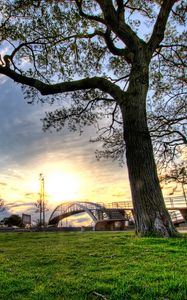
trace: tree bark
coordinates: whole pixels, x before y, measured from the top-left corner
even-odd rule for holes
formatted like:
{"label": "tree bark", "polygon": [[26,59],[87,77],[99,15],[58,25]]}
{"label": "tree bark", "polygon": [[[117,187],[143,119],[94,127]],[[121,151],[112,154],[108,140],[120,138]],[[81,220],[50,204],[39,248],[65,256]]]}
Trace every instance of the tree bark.
{"label": "tree bark", "polygon": [[132,69],[130,81],[128,90],[126,94],[126,98],[121,107],[124,125],[124,138],[126,146],[126,156],[130,183],[134,210],[134,214],[137,234],[144,236],[152,236],[173,237],[179,235],[172,222],[169,214],[166,208],[160,186],[157,174],[156,165],[154,160],[152,144],[147,124],[146,109],[146,99],[148,87],[148,67],[143,66],[140,71],[140,66],[133,68]]}

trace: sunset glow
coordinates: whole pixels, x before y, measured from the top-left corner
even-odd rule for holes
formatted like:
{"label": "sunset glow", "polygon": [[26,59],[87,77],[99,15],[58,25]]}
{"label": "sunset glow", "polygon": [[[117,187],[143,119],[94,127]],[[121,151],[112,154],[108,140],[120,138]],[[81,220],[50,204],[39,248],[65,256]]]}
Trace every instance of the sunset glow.
{"label": "sunset glow", "polygon": [[80,187],[81,183],[79,177],[72,173],[58,172],[52,172],[46,177],[45,184],[45,190],[52,200],[56,202],[60,201],[64,201],[75,200],[78,196],[80,192]]}
{"label": "sunset glow", "polygon": [[[23,98],[23,95],[19,87],[13,83],[1,80],[1,84],[4,92],[1,97],[1,111],[5,110],[1,117],[1,147],[0,197],[4,199],[6,206],[6,210],[2,213],[1,218],[12,213],[22,214],[23,213],[30,213],[33,219],[38,219],[38,214],[34,205],[39,198],[40,185],[39,174],[42,173],[45,179],[45,194],[47,199],[48,211],[49,215],[56,206],[63,202],[70,201],[88,201],[104,203],[127,201],[131,199],[131,196],[126,165],[122,168],[119,163],[108,160],[97,161],[95,157],[95,152],[98,146],[98,143],[89,143],[90,137],[95,135],[94,128],[88,127],[80,137],[77,133],[67,133],[65,129],[60,132],[53,131],[53,133],[42,131],[42,124],[41,120],[44,116],[47,106],[28,105]],[[163,187],[164,196],[169,196],[173,190],[173,186],[169,184]],[[178,186],[173,196],[182,195],[181,186]],[[186,154],[184,151],[184,159]]]}

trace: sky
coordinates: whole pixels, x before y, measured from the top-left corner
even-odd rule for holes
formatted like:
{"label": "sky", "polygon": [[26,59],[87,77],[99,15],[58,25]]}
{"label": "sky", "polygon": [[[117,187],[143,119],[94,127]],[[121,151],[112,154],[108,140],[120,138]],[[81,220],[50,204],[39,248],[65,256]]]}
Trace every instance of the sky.
{"label": "sky", "polygon": [[0,197],[4,199],[6,208],[3,217],[7,213],[15,213],[19,214],[26,213],[31,213],[36,220],[35,208],[34,203],[38,200],[40,187],[39,174],[43,173],[45,181],[45,191],[49,209],[48,216],[57,205],[65,201],[83,201],[106,202],[126,201],[130,199],[130,191],[126,167],[121,167],[118,162],[114,162],[110,160],[105,160],[97,161],[95,155],[95,151],[99,145],[88,142],[96,133],[94,128],[87,127],[81,136],[77,133],[71,133],[66,129],[59,132],[44,132],[42,129],[42,123],[41,119],[45,116],[45,112],[54,108],[52,106],[39,104],[27,104],[20,86],[15,83],[1,74],[0,79]]}
{"label": "sky", "polygon": [[[96,161],[95,151],[99,145],[95,143],[89,143],[90,138],[96,136],[95,128],[87,127],[81,136],[77,133],[72,133],[65,129],[58,132],[44,132],[42,129],[42,123],[41,119],[45,116],[45,112],[54,108],[52,106],[39,104],[27,104],[20,86],[15,83],[1,74],[0,79],[0,198],[4,198],[6,211],[0,213],[0,220],[6,215],[14,213],[18,214],[27,213],[31,214],[33,220],[37,220],[38,216],[34,203],[39,199],[40,183],[38,174],[42,173],[45,181],[45,190],[48,206],[47,219],[58,204],[68,201],[81,201],[104,202],[128,201],[131,197],[126,166],[122,167],[116,162],[109,160]],[[84,222],[86,219],[85,215],[79,218],[73,217],[74,223]],[[171,192],[171,188],[168,187],[163,191],[166,196]]]}

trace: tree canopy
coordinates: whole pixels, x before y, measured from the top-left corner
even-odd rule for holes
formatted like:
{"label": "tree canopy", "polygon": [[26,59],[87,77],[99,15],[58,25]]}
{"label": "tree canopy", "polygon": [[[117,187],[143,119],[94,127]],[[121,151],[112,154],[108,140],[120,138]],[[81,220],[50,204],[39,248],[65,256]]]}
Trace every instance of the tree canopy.
{"label": "tree canopy", "polygon": [[[106,5],[105,1],[2,1],[1,8],[1,41],[5,55],[1,55],[1,72],[21,82],[37,88],[43,94],[53,94],[77,90],[71,96],[71,105],[69,100],[70,95],[60,95],[58,101],[65,97],[68,105],[47,114],[44,120],[44,128],[54,127],[60,130],[66,120],[71,130],[80,129],[85,125],[94,124],[105,115],[109,116],[112,121],[107,127],[101,126],[98,139],[104,141],[104,151],[97,154],[119,158],[123,153],[124,142],[119,143],[119,137],[123,140],[120,124],[121,120],[117,103],[112,100],[114,91],[109,94],[104,85],[114,83],[123,90],[127,90],[133,53],[131,38],[136,44],[136,35],[144,45],[148,44],[155,48],[152,52],[152,58],[150,66],[150,77],[148,109],[149,123],[157,157],[166,156],[165,162],[171,161],[171,156],[182,151],[178,145],[187,143],[185,127],[186,123],[186,92],[185,88],[186,80],[185,75],[186,61],[185,5],[184,1],[167,1],[161,8],[159,17],[160,1],[109,1]],[[126,22],[125,37],[121,38],[116,32],[117,28],[110,28],[107,23],[106,17],[102,11],[102,5],[107,7],[108,12],[116,10],[118,19]],[[30,102],[40,97],[36,90],[26,90]],[[74,88],[68,88],[68,81],[86,77],[85,82],[76,82]],[[164,35],[164,40],[159,34],[165,25],[171,9],[171,14]],[[38,82],[19,77],[18,74],[23,76],[27,75],[43,82]],[[13,72],[5,72],[4,65],[11,65]],[[66,81],[66,85],[54,86],[55,82]],[[95,81],[90,84],[87,79],[96,76]],[[152,45],[156,36],[158,40],[158,45]],[[161,15],[166,13],[165,20],[163,18],[161,25]],[[50,101],[54,101],[54,97],[50,97]],[[47,85],[53,83],[53,88]],[[115,142],[117,138],[119,149]],[[88,88],[85,92],[85,84]],[[96,86],[97,90],[91,90]],[[41,101],[46,101],[42,97]]]}

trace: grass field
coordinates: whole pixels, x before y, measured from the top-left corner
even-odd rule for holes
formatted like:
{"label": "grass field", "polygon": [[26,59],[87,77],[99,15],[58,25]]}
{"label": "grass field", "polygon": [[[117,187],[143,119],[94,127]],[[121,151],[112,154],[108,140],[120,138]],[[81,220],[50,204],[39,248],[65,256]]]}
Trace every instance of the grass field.
{"label": "grass field", "polygon": [[127,299],[166,300],[183,300],[187,299],[187,236],[179,239],[143,238],[136,238],[132,233],[118,232],[109,232],[105,233],[97,232],[79,232],[65,233],[61,232],[31,233],[0,233],[0,299],[7,300],[35,299],[40,300],[56,299],[61,300],[81,300],[92,299],[123,300]]}

